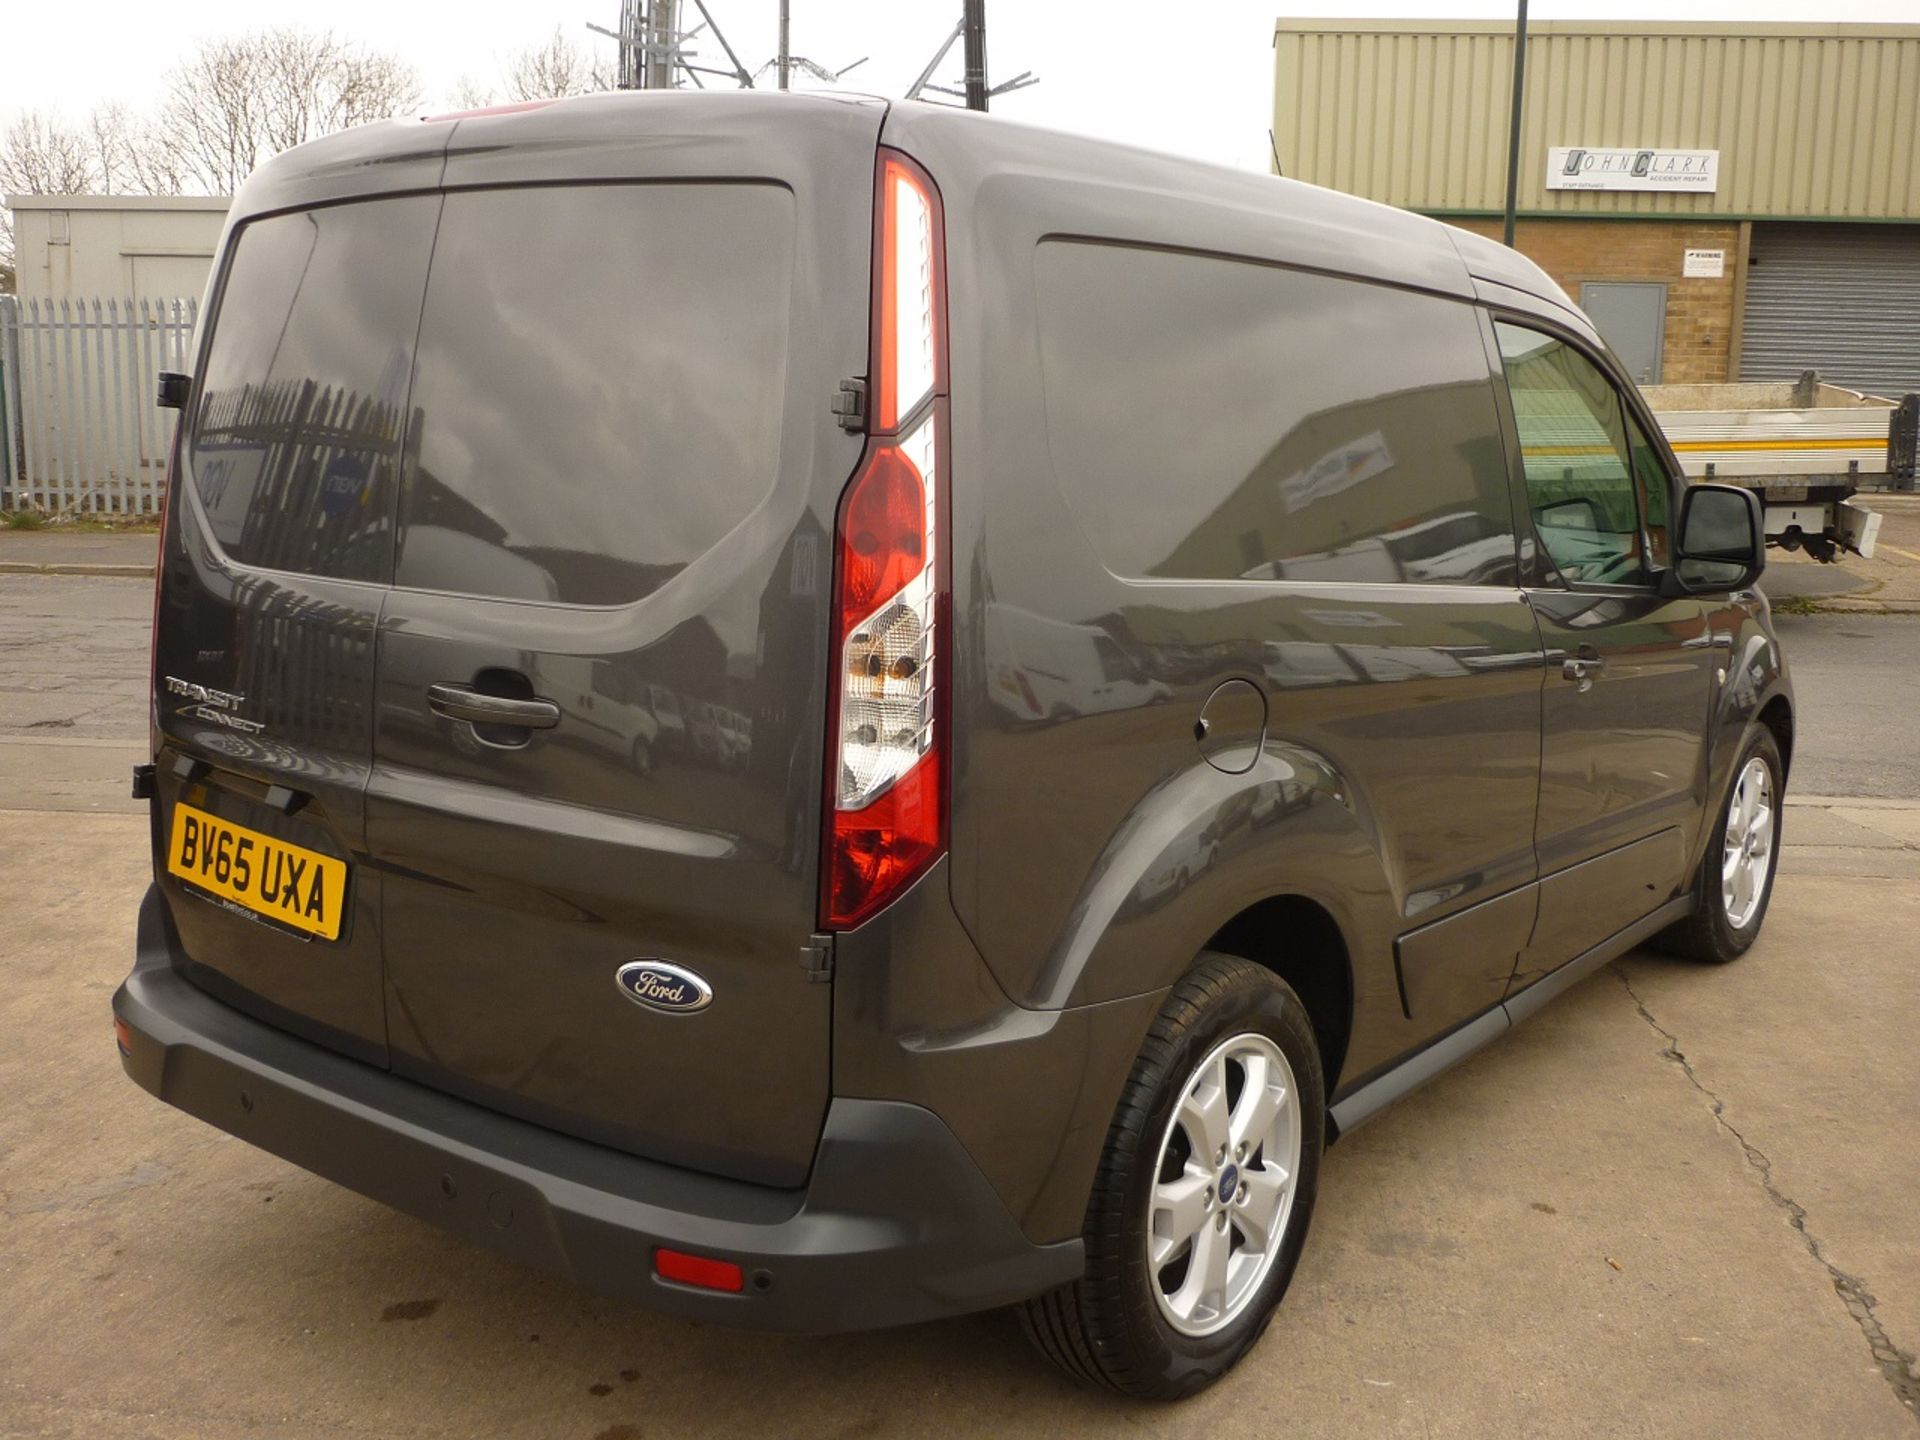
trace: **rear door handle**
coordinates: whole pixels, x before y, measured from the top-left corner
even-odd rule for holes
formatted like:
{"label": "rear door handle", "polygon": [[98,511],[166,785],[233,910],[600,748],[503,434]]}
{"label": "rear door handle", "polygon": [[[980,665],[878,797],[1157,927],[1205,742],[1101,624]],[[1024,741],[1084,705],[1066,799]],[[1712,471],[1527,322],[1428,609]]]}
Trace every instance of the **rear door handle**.
{"label": "rear door handle", "polygon": [[439,683],[428,686],[426,693],[429,707],[437,714],[447,718],[477,724],[504,725],[530,729],[548,729],[556,726],[560,719],[560,708],[551,701],[539,698],[525,699],[497,696],[476,691],[465,685]]}

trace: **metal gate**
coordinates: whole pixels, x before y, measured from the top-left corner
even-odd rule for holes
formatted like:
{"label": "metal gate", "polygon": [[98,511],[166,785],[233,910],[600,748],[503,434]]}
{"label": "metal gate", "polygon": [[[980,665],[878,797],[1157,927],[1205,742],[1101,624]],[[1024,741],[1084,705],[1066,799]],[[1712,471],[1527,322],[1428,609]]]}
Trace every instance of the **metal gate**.
{"label": "metal gate", "polygon": [[1756,223],[1753,229],[1747,283],[1740,371],[1741,380],[1792,380],[1812,368],[1827,382],[1894,398],[1920,389],[1920,224]]}
{"label": "metal gate", "polygon": [[154,404],[159,371],[188,369],[198,304],[196,299],[0,299],[0,408],[8,441],[0,458],[0,507],[138,514],[157,511],[175,416]]}

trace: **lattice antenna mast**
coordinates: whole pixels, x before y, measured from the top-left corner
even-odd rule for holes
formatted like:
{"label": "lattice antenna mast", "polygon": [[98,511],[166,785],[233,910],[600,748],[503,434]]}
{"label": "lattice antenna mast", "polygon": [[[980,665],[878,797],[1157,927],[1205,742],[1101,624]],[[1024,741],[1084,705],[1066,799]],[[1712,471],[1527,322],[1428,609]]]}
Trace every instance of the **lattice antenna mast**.
{"label": "lattice antenna mast", "polygon": [[[991,98],[1039,83],[1030,70],[996,86],[989,86],[987,75],[985,30],[985,0],[963,0],[962,15],[907,92],[905,98],[912,100],[921,99],[926,91],[960,97],[967,109],[986,111]],[[931,84],[955,43],[964,40],[964,81],[961,88]]]}
{"label": "lattice antenna mast", "polygon": [[[588,22],[588,29],[617,40],[619,51],[616,84],[623,89],[670,89],[686,84],[705,89],[702,74],[733,80],[743,88],[754,88],[752,79],[707,8],[705,0],[692,0],[702,22],[691,29],[682,29],[682,0],[622,0],[618,30]],[[697,54],[688,43],[709,30],[732,68],[725,70],[695,63]]]}
{"label": "lattice antenna mast", "polygon": [[793,71],[802,70],[825,83],[834,84],[852,70],[864,63],[868,57],[862,57],[834,71],[808,57],[792,54],[790,41],[791,19],[791,0],[778,0],[778,49],[776,55],[754,72],[755,78],[765,75],[770,70],[774,72],[778,89],[789,90]]}

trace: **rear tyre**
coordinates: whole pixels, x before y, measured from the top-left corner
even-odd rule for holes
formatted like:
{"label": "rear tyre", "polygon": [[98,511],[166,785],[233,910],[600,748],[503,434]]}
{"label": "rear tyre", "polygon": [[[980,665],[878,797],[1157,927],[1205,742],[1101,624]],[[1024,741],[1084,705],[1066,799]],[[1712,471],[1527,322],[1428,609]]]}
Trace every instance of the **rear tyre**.
{"label": "rear tyre", "polygon": [[1241,958],[1207,952],[1172,990],[1134,1063],[1111,1124],[1083,1229],[1088,1264],[1084,1278],[1023,1305],[1022,1325],[1037,1348],[1079,1381],[1143,1398],[1176,1398],[1196,1393],[1227,1372],[1260,1337],[1291,1280],[1310,1223],[1325,1132],[1324,1080],[1312,1025],[1298,996],[1272,973]]}
{"label": "rear tyre", "polygon": [[1777,743],[1769,730],[1757,728],[1742,750],[1696,880],[1694,913],[1657,936],[1653,946],[1667,953],[1706,963],[1727,963],[1744,954],[1758,936],[1765,918],[1778,861],[1785,771]]}

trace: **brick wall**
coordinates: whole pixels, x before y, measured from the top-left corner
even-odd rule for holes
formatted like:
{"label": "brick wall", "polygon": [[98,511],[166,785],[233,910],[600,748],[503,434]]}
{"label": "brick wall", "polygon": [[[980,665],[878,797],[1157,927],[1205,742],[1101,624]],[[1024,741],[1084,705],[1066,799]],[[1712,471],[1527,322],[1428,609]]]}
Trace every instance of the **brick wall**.
{"label": "brick wall", "polygon": [[[1719,383],[1731,379],[1729,368],[1738,224],[1683,221],[1519,220],[1516,225],[1516,247],[1550,274],[1577,302],[1582,281],[1662,281],[1668,285],[1662,379],[1667,383]],[[1687,248],[1716,248],[1726,251],[1725,273],[1720,279],[1682,278],[1683,253]],[[1503,224],[1499,219],[1464,219],[1449,222],[1498,240]]]}

